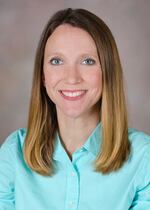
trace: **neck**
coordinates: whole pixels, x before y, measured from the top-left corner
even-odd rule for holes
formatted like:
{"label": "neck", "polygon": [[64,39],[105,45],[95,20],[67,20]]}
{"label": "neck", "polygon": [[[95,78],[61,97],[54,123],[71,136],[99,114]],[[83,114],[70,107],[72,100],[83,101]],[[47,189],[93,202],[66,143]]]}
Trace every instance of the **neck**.
{"label": "neck", "polygon": [[64,116],[61,115],[61,118],[59,114],[57,115],[58,119],[59,133],[61,141],[70,158],[73,153],[76,150],[82,146],[95,128],[98,124],[100,120],[98,113],[96,113],[96,114],[92,116],[88,116],[83,118],[72,118]]}

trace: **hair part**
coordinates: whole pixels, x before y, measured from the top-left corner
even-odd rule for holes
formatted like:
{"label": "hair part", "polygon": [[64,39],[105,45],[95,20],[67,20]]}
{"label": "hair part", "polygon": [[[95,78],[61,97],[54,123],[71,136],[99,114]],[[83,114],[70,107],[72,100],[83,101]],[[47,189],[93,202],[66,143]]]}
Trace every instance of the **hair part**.
{"label": "hair part", "polygon": [[70,8],[58,11],[49,20],[41,36],[36,53],[32,87],[29,111],[27,133],[24,145],[24,158],[29,167],[34,171],[44,176],[52,175],[55,171],[52,157],[54,150],[55,137],[58,127],[57,115],[55,105],[47,95],[43,82],[43,65],[45,45],[48,39],[57,27],[63,24],[69,24],[75,27],[81,28],[89,33],[93,39],[96,45],[102,72],[102,95],[100,101],[100,110],[102,129],[102,142],[100,151],[95,161],[95,171],[106,174],[120,169],[129,156],[130,150],[130,144],[128,138],[128,124],[127,113],[123,81],[123,74],[116,44],[112,34],[107,25],[98,17],[92,13],[84,9],[73,9]]}

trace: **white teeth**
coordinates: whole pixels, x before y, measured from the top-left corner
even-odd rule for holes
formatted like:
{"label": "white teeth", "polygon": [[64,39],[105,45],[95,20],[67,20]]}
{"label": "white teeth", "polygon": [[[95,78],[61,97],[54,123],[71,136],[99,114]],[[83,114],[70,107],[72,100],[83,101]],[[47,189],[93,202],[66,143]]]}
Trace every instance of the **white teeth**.
{"label": "white teeth", "polygon": [[70,93],[72,92],[63,92],[62,90],[62,92],[65,96],[74,97],[84,94],[82,93],[86,91],[81,91]]}

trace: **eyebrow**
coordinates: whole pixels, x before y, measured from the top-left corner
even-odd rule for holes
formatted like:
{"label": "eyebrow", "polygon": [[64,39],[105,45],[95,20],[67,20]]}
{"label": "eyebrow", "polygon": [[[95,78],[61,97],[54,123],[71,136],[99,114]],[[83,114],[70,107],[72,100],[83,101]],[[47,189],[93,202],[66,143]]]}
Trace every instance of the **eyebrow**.
{"label": "eyebrow", "polygon": [[[84,53],[82,53],[78,56],[85,57],[92,56],[98,58],[98,54],[97,53],[89,52],[91,51]],[[48,57],[55,56],[63,56],[65,55],[61,52],[53,51],[55,52],[50,52],[48,53]]]}

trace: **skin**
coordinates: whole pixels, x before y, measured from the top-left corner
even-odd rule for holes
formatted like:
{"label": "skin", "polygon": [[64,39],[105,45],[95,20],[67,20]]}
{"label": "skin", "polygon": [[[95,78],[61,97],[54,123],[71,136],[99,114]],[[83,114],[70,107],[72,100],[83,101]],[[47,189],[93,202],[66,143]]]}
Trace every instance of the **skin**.
{"label": "skin", "polygon": [[[87,32],[82,29],[72,26],[68,24],[64,24],[57,27],[47,41],[45,48],[44,59],[44,84],[49,97],[55,103],[56,107],[59,128],[59,132],[61,139],[62,143],[68,154],[70,158],[74,151],[81,147],[87,139],[97,125],[100,120],[100,108],[98,105],[102,92],[102,73],[100,63],[98,57],[96,46],[93,39]],[[59,90],[86,90],[85,94],[81,99],[70,101],[72,100],[67,100],[60,94]]]}

